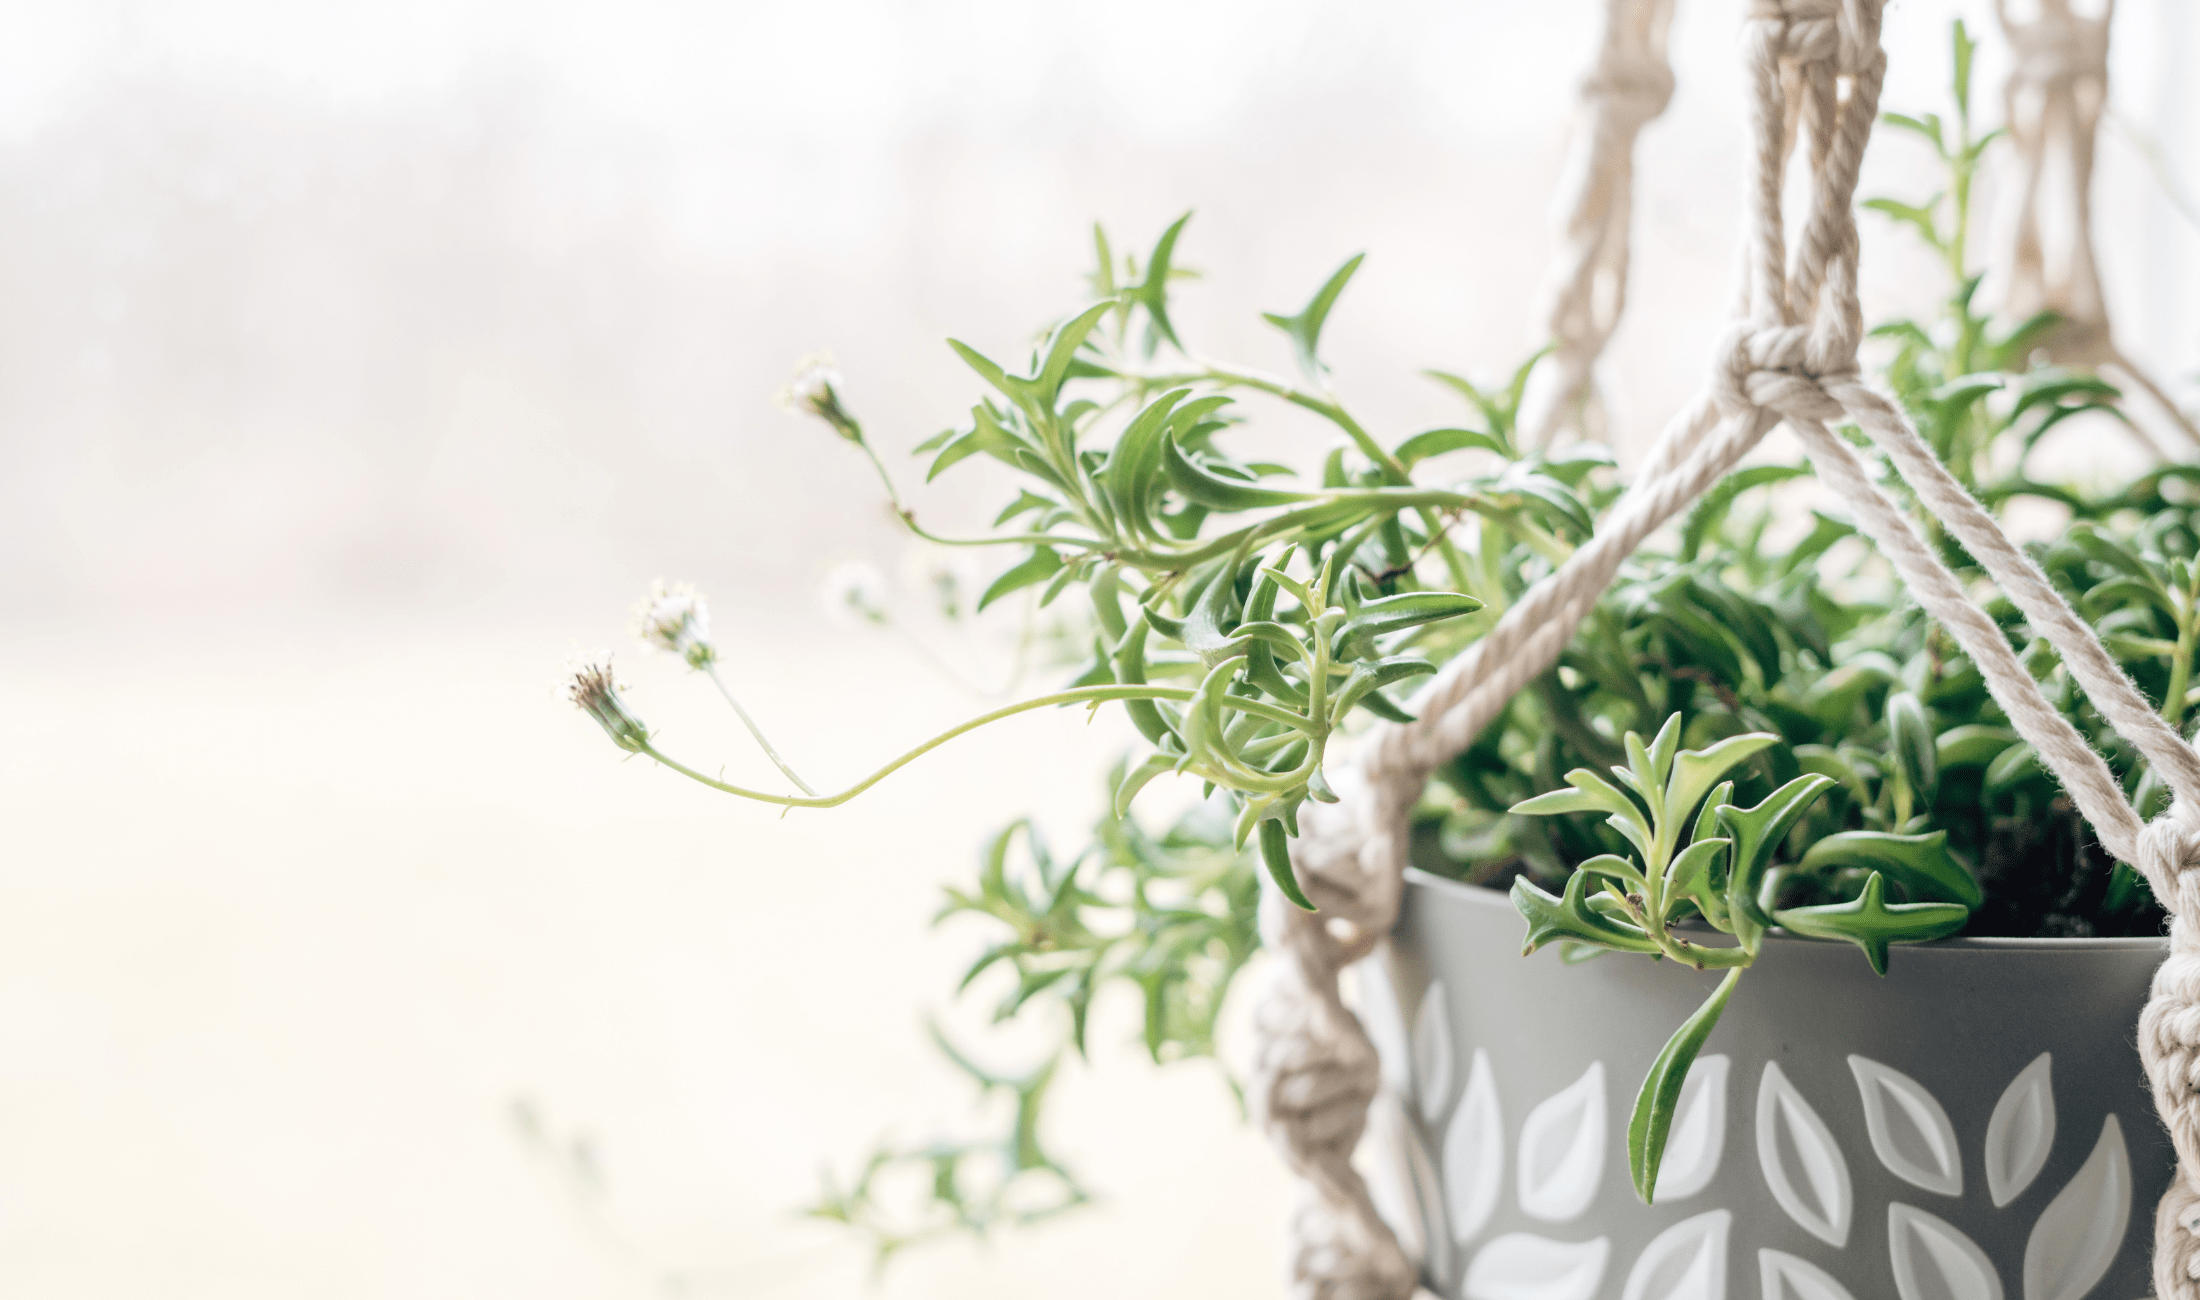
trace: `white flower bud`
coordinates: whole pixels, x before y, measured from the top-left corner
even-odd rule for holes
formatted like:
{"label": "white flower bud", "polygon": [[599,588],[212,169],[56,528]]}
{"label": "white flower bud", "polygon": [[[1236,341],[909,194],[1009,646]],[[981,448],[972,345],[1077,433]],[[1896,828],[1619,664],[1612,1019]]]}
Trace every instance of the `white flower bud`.
{"label": "white flower bud", "polygon": [[659,579],[652,583],[648,596],[634,607],[632,630],[646,644],[681,657],[692,667],[701,669],[715,660],[715,651],[710,639],[708,610],[705,602],[690,584],[668,584]]}
{"label": "white flower bud", "polygon": [[838,388],[844,381],[831,355],[823,352],[804,357],[798,364],[794,378],[778,396],[778,405],[792,413],[811,415],[824,421],[844,438],[852,442],[861,442],[863,437],[860,425],[839,398]]}

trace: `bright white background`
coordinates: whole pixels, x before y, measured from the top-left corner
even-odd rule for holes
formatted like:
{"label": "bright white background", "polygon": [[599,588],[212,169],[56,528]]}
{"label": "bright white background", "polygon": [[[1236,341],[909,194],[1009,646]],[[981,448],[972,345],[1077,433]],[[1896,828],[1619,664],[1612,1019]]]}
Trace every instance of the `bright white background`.
{"label": "bright white background", "polygon": [[[866,1266],[852,1242],[795,1217],[822,1164],[845,1170],[880,1133],[915,1138],[967,1121],[962,1088],[921,1039],[977,936],[923,924],[991,829],[1027,810],[1073,841],[1123,729],[1032,717],[928,760],[841,812],[780,818],[627,763],[550,691],[567,642],[610,643],[649,577],[690,577],[712,594],[732,673],[795,763],[830,783],[979,708],[890,638],[826,621],[810,594],[828,565],[857,556],[899,575],[904,552],[853,452],[768,404],[798,354],[829,345],[888,459],[957,418],[978,390],[939,341],[951,333],[1001,356],[1080,300],[1092,219],[1139,248],[1189,208],[1183,326],[1209,351],[1282,367],[1258,310],[1295,307],[1349,253],[1371,256],[1328,328],[1340,388],[1374,426],[1397,434],[1456,416],[1420,366],[1498,372],[1521,355],[1591,2],[1315,3],[255,4],[0,5],[0,968],[0,1295],[11,1297],[592,1297],[652,1295],[654,1266],[708,1273],[711,1295],[861,1295]],[[1142,1067],[1122,1004],[1103,1010],[1097,1062],[1060,1089],[1058,1138],[1109,1200],[1071,1224],[906,1259],[877,1292],[889,1296],[1273,1296],[1288,1187],[1207,1067]],[[1675,104],[1642,138],[1634,315],[1613,346],[1608,386],[1630,447],[1695,385],[1726,304],[1742,119],[1732,55],[1737,0],[1681,0]],[[2100,162],[2101,255],[2126,347],[2171,377],[2200,367],[2200,236],[2114,126]],[[2115,110],[2154,140],[2188,197],[2200,189],[2200,17],[2179,0],[2124,0]],[[768,771],[696,682],[627,648],[635,704],[681,751],[758,780]],[[1943,108],[1945,0],[1895,0],[1888,108]],[[508,1121],[522,1095],[601,1158],[604,1216],[580,1216]],[[1938,285],[1905,237],[1865,219],[1868,310],[1926,309]],[[989,516],[1002,484],[974,469],[919,499],[942,526]],[[1864,193],[1923,194],[1919,150],[1889,139],[1871,157]],[[997,652],[919,623],[938,649],[983,676]],[[1980,101],[1993,120],[2001,59],[1988,26]],[[1315,447],[1304,425],[1279,417],[1281,447]]]}

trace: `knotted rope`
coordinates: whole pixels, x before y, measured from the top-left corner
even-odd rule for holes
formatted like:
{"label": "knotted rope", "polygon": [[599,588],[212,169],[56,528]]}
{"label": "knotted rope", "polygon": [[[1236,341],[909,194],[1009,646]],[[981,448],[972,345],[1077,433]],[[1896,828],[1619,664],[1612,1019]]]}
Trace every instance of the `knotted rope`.
{"label": "knotted rope", "polygon": [[[1882,0],[1752,0],[1743,46],[1751,93],[1752,177],[1741,318],[1725,337],[1710,384],[1663,430],[1632,486],[1588,543],[1521,597],[1490,633],[1443,669],[1417,699],[1418,721],[1369,731],[1336,806],[1308,805],[1293,860],[1319,912],[1305,914],[1272,895],[1264,902],[1264,935],[1281,956],[1257,1015],[1256,1110],[1303,1184],[1294,1224],[1293,1292],[1307,1300],[1402,1300],[1414,1290],[1413,1265],[1376,1214],[1350,1159],[1378,1084],[1373,1047],[1339,995],[1337,973],[1371,949],[1396,919],[1413,805],[1432,770],[1468,747],[1520,688],[1549,669],[1624,560],[1643,540],[1725,474],[1778,422],[1794,429],[1821,480],[1840,495],[1925,608],[1955,636],[2018,731],[2065,786],[2110,853],[2138,868],[2173,915],[2172,946],[2140,1030],[2159,1111],[2178,1142],[2181,1175],[2157,1215],[2156,1277],[2159,1300],[2200,1300],[2200,934],[2200,761],[2159,716],[2029,558],[1934,457],[1894,403],[1862,381],[1855,356],[1861,333],[1853,195],[1886,64],[1878,33]],[[1830,425],[1857,422],[1914,490],[2057,650],[2104,717],[2146,756],[2178,798],[2174,813],[2145,826],[2102,759],[2043,694],[2004,636]],[[1781,211],[1789,155],[1807,137],[1811,207],[1791,250]]]}
{"label": "knotted rope", "polygon": [[[2108,101],[2108,49],[2115,0],[2107,0],[2095,18],[2074,13],[2069,0],[2037,0],[2037,14],[2027,22],[2013,20],[2006,0],[1996,0],[1996,14],[2015,56],[2004,87],[2005,121],[2019,163],[2006,309],[2020,317],[2051,309],[2063,319],[2043,343],[2056,361],[2112,367],[2145,392],[2166,421],[2181,431],[2188,445],[2200,443],[2200,433],[2144,369],[2124,355],[2113,336],[2099,279],[2092,235],[2091,191],[2099,124]],[[2043,217],[2053,194],[2072,206],[2056,228],[2061,246],[2051,261],[2043,244]],[[2165,459],[2180,459],[2141,424],[2133,426]],[[2056,162],[2068,181],[2051,189],[2044,182]]]}
{"label": "knotted rope", "polygon": [[1526,447],[1546,447],[1561,430],[1583,432],[1593,405],[1594,366],[1624,312],[1629,259],[1634,143],[1642,127],[1665,110],[1675,83],[1665,51],[1674,0],[1607,0],[1596,61],[1579,82],[1576,130],[1555,198],[1553,223],[1558,244],[1536,314],[1552,347],[1550,385],[1534,394],[1520,423]]}

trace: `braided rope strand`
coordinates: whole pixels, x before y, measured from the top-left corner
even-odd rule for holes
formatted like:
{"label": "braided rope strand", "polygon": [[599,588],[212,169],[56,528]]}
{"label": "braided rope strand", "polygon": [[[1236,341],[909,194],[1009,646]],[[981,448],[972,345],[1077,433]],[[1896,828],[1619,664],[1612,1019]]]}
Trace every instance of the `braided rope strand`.
{"label": "braided rope strand", "polygon": [[1558,245],[1537,312],[1553,351],[1554,381],[1547,392],[1535,392],[1520,423],[1525,447],[1547,447],[1561,431],[1582,432],[1584,409],[1594,399],[1594,366],[1624,313],[1629,265],[1634,143],[1644,125],[1665,111],[1675,84],[1665,49],[1674,0],[1607,0],[1597,59],[1578,87],[1581,123],[1562,174],[1553,221]]}
{"label": "braided rope strand", "polygon": [[[2108,0],[2096,16],[2076,14],[2068,0],[2040,0],[2031,21],[2014,21],[2005,0],[1996,0],[1996,16],[2015,56],[2004,86],[2005,123],[2018,163],[2016,214],[2007,260],[2011,274],[2004,307],[2019,318],[2050,309],[2062,317],[2042,344],[2049,356],[2060,362],[2112,367],[2147,394],[2165,422],[2182,434],[2182,454],[2141,422],[2130,426],[2163,459],[2174,462],[2188,456],[2200,432],[2148,373],[2120,349],[2108,316],[2094,249],[2091,194],[2099,125],[2108,101],[2108,51],[2115,1]],[[2062,247],[2051,265],[2043,246],[2044,182],[2053,153],[2069,176],[2067,222],[2059,223]]]}

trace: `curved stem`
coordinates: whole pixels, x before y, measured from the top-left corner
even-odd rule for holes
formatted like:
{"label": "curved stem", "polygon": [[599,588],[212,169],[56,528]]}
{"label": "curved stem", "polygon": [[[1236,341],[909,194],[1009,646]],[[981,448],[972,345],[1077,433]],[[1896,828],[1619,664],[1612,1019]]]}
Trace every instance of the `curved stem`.
{"label": "curved stem", "polygon": [[1194,696],[1190,689],[1141,685],[1110,685],[1077,688],[1012,704],[970,720],[933,737],[895,759],[847,789],[831,796],[792,797],[749,789],[711,778],[663,754],[647,741],[638,750],[671,769],[712,788],[760,802],[786,807],[824,808],[837,806],[851,799],[924,754],[950,740],[995,721],[1043,707],[1073,703],[1136,699],[1188,701]]}
{"label": "curved stem", "polygon": [[816,792],[798,776],[777,752],[719,674],[715,661],[704,664],[705,671],[734,710],[757,744],[778,769],[804,794],[814,796]]}

